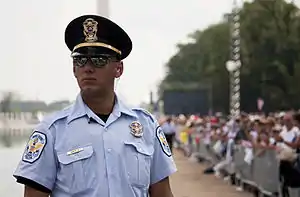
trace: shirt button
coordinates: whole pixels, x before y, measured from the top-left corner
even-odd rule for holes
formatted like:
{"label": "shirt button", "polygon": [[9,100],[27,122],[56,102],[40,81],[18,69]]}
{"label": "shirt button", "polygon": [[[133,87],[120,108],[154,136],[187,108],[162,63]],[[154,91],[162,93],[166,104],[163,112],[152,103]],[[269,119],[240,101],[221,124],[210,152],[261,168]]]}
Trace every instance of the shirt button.
{"label": "shirt button", "polygon": [[111,148],[109,148],[106,150],[110,153],[111,152]]}

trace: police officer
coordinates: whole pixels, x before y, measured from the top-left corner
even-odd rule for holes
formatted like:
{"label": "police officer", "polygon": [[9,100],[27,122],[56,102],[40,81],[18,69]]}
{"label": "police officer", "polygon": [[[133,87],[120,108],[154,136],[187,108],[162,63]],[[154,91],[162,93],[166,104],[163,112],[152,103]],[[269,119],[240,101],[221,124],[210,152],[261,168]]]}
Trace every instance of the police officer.
{"label": "police officer", "polygon": [[175,137],[176,129],[171,117],[168,117],[165,123],[161,124],[163,125],[161,126],[164,133],[167,141],[172,152],[173,146],[173,142]]}
{"label": "police officer", "polygon": [[103,17],[94,15],[83,15],[70,22],[65,31],[65,43],[71,51],[71,56],[73,60],[73,71],[81,91],[73,105],[43,120],[37,127],[31,135],[20,162],[14,174],[17,182],[25,185],[25,197],[44,197],[48,196],[61,197],[144,197],[149,196],[154,197],[173,197],[168,178],[176,169],[168,144],[161,128],[153,116],[143,109],[126,107],[114,92],[114,80],[123,74],[123,64],[122,60],[128,56],[132,48],[132,43],[125,31],[112,21]]}

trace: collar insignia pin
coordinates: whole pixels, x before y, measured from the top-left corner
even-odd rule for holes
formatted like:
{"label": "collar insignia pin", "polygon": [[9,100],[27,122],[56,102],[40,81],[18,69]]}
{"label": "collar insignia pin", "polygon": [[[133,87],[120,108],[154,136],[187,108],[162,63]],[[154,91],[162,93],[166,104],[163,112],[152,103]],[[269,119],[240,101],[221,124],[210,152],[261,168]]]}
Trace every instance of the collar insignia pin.
{"label": "collar insignia pin", "polygon": [[143,128],[141,124],[137,121],[133,121],[130,125],[131,126],[129,126],[131,130],[131,134],[135,137],[139,138],[143,136]]}

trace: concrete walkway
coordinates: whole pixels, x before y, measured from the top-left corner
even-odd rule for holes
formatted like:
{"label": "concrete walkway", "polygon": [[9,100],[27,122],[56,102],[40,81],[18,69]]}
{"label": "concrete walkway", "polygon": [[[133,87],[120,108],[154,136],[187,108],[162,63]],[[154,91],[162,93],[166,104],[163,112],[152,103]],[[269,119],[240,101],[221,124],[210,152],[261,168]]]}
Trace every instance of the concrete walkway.
{"label": "concrete walkway", "polygon": [[182,153],[178,151],[174,151],[174,156],[175,160],[178,170],[178,172],[171,176],[171,185],[174,197],[249,197],[253,195],[245,192],[239,192],[235,190],[235,188],[228,183],[222,180],[217,178],[213,175],[206,175],[202,173],[205,168],[206,167],[194,161],[189,160],[186,156],[185,158]]}

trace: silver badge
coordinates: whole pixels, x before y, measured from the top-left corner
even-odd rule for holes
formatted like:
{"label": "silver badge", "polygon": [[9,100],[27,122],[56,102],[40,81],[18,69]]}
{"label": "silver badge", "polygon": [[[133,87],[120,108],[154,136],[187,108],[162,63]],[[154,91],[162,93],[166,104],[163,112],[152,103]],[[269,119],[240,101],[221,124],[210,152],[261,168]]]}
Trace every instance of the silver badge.
{"label": "silver badge", "polygon": [[131,131],[131,134],[135,137],[139,138],[143,136],[143,128],[141,124],[139,122],[135,121],[131,123],[129,127],[130,127]]}
{"label": "silver badge", "polygon": [[98,40],[97,36],[98,26],[98,22],[91,18],[89,18],[85,20],[83,24],[83,30],[84,30],[83,32],[85,36],[85,41],[88,42],[96,42]]}

